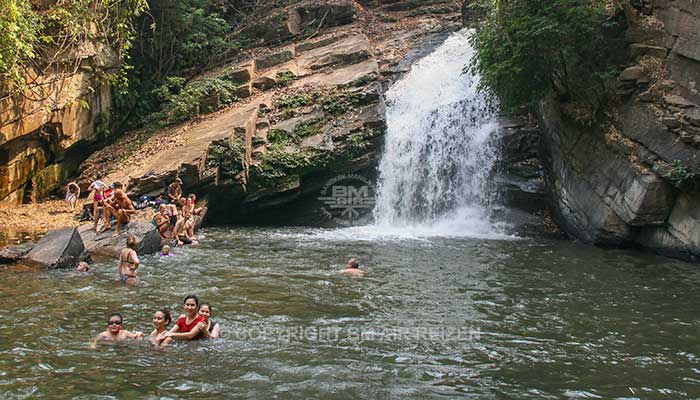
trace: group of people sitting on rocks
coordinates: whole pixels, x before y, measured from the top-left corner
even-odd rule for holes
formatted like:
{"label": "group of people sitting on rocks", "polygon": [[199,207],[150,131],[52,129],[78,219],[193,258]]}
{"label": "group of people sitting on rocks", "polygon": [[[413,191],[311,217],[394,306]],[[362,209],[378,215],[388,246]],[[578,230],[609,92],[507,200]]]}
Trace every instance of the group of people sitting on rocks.
{"label": "group of people sitting on rocks", "polygon": [[[212,310],[211,305],[200,302],[196,295],[188,295],[184,301],[184,309],[185,313],[180,316],[172,327],[168,328],[173,319],[170,312],[166,307],[155,312],[152,321],[154,329],[148,337],[151,343],[158,348],[162,348],[177,340],[187,340],[214,339],[219,337],[221,333],[221,325],[210,318]],[[112,313],[107,320],[107,329],[96,336],[91,344],[93,348],[102,343],[115,344],[125,344],[131,341],[143,340],[145,336],[144,332],[136,331],[132,332],[124,329],[123,325],[124,319],[120,313]]]}
{"label": "group of people sitting on rocks", "polygon": [[161,236],[164,241],[171,240],[179,245],[196,243],[195,230],[196,225],[195,216],[201,216],[203,209],[200,207],[196,207],[196,194],[191,194],[183,199],[182,184],[181,178],[177,178],[168,188],[167,194],[169,202],[158,204],[158,211],[154,216],[152,220],[153,225],[157,228]]}
{"label": "group of people sitting on rocks", "polygon": [[[195,217],[203,215],[203,207],[196,207],[196,195],[192,194],[183,198],[182,181],[179,177],[174,182],[170,184],[167,190],[167,198],[162,196],[154,201],[149,201],[146,195],[136,206],[126,194],[122,183],[116,182],[108,185],[100,179],[93,181],[87,190],[93,192],[93,203],[91,208],[86,208],[84,219],[93,219],[92,229],[99,233],[112,229],[112,220],[116,221],[114,236],[119,236],[124,225],[128,224],[138,209],[150,206],[156,206],[158,211],[152,218],[152,224],[156,227],[164,243],[172,240],[174,244],[180,245],[196,243],[195,231],[196,227]],[[74,182],[70,182],[66,187],[66,200],[71,210],[75,210],[80,194],[80,187]]]}

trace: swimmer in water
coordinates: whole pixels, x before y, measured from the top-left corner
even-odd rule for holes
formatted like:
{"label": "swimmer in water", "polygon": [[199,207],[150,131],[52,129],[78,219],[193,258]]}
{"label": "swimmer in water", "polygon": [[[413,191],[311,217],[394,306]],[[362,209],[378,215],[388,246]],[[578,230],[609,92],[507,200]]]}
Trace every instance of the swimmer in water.
{"label": "swimmer in water", "polygon": [[368,272],[363,270],[359,268],[359,262],[354,258],[353,258],[349,260],[347,265],[345,269],[340,273],[342,274],[352,276],[360,277],[365,276]]}
{"label": "swimmer in water", "polygon": [[170,246],[168,245],[164,245],[162,248],[160,255],[161,256],[169,256],[173,255],[170,253]]}
{"label": "swimmer in water", "polygon": [[79,262],[76,268],[76,271],[79,272],[88,272],[90,268],[89,269],[89,264],[83,261]]}
{"label": "swimmer in water", "polygon": [[219,323],[210,319],[211,313],[211,306],[208,304],[201,304],[199,308],[199,315],[205,319],[201,322],[199,324],[205,338],[214,339],[219,337],[221,332],[221,327]]}
{"label": "swimmer in water", "polygon": [[203,326],[198,323],[204,322],[204,318],[198,314],[199,306],[199,300],[196,295],[188,295],[185,299],[184,304],[185,314],[180,316],[175,325],[170,331],[162,333],[158,338],[168,338],[186,340],[194,340],[204,337]]}
{"label": "swimmer in water", "polygon": [[155,329],[150,335],[150,340],[153,345],[159,348],[163,348],[172,342],[172,338],[166,337],[160,335],[167,331],[167,325],[169,325],[172,320],[169,310],[165,309],[162,309],[155,312],[152,322]]}
{"label": "swimmer in water", "polygon": [[127,331],[123,329],[123,317],[118,313],[114,313],[109,316],[107,329],[96,336],[93,340],[91,347],[96,348],[98,344],[104,343],[113,344],[124,344],[131,340],[142,340],[145,335],[141,332],[136,331],[134,332]]}

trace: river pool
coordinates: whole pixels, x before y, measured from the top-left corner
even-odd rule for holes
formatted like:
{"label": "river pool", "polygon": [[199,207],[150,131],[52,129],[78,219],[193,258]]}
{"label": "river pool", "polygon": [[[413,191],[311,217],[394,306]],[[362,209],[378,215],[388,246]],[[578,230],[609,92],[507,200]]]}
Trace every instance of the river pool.
{"label": "river pool", "polygon": [[[69,271],[36,272],[16,267],[0,268],[0,318],[0,391],[4,398],[154,399],[287,398],[599,398],[680,398],[700,396],[700,273],[695,265],[632,251],[599,249],[570,242],[506,238],[384,237],[371,234],[371,228],[326,230],[302,228],[211,228],[203,231],[201,245],[175,249],[172,257],[144,256],[138,287],[124,287],[116,281],[116,261],[95,263],[93,273],[82,275]],[[161,352],[144,342],[125,347],[90,350],[88,341],[105,327],[108,314],[117,310],[125,316],[125,328],[150,333],[152,312],[165,305],[182,313],[182,298],[191,292],[213,305],[213,319],[224,325],[222,339],[181,343]],[[350,278],[337,274],[349,257],[358,257],[371,273],[366,278]]]}

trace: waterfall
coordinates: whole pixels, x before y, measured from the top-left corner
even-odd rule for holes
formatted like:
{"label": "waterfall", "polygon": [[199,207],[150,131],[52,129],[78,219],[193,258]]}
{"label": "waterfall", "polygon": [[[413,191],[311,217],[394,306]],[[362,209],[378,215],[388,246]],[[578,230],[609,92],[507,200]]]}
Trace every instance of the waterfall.
{"label": "waterfall", "polygon": [[387,133],[384,153],[379,166],[379,176],[374,214],[376,228],[426,229],[432,234],[485,236],[495,232],[489,220],[490,191],[489,174],[495,160],[494,150],[490,144],[489,137],[498,127],[496,120],[497,106],[485,94],[478,91],[479,76],[461,72],[474,53],[468,41],[471,31],[465,29],[452,35],[435,51],[415,64],[409,73],[387,92]]}

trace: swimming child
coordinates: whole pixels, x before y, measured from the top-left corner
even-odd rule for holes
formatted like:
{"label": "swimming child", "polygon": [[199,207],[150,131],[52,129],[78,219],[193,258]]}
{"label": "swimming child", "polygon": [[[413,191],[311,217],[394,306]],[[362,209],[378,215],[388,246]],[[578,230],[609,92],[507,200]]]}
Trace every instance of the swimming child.
{"label": "swimming child", "polygon": [[134,332],[127,331],[123,329],[123,317],[118,313],[114,313],[109,316],[107,329],[96,336],[93,340],[91,347],[94,348],[101,343],[120,344],[124,344],[131,340],[139,340],[143,339],[144,333],[136,331]]}
{"label": "swimming child", "polygon": [[172,254],[170,252],[170,246],[168,245],[164,245],[162,248],[160,255],[161,256],[172,256]]}

